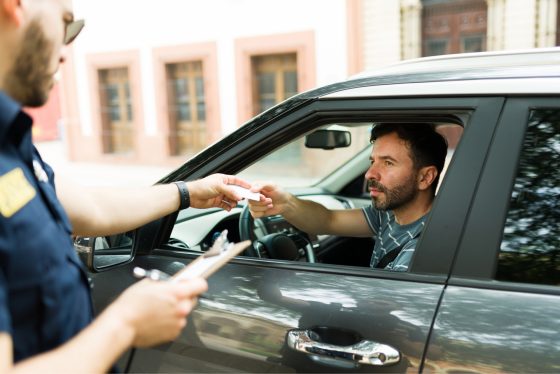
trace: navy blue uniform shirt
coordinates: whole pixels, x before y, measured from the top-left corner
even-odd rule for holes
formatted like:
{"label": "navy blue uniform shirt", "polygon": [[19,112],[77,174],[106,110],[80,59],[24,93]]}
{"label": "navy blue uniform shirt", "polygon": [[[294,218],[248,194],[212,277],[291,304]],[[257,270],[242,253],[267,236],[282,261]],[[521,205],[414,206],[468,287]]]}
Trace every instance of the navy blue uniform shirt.
{"label": "navy blue uniform shirt", "polygon": [[73,248],[71,237],[71,224],[56,196],[54,185],[54,174],[51,168],[44,163],[32,143],[31,134],[32,119],[22,111],[20,106],[0,90],[0,331],[11,334],[14,346],[14,362],[54,348],[69,340],[92,320],[92,306],[87,276]]}

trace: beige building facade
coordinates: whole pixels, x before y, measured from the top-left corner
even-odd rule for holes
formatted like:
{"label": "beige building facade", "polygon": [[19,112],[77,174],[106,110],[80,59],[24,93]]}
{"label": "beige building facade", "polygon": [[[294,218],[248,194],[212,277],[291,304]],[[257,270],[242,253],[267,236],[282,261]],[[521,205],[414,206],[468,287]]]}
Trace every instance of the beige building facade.
{"label": "beige building facade", "polygon": [[432,55],[490,50],[523,49],[558,45],[558,0],[285,0],[281,2],[272,0],[118,0],[74,0],[75,16],[86,19],[86,28],[70,49],[60,79],[62,125],[71,160],[131,164],[167,164],[177,166],[212,142],[233,131],[255,115],[296,93],[341,80],[361,71],[374,69],[402,60]]}
{"label": "beige building facade", "polygon": [[[355,26],[349,30],[355,40],[349,52],[349,65],[352,73],[373,69],[403,60],[429,55],[422,46],[425,42],[427,23],[432,21],[449,34],[453,33],[452,18],[457,18],[459,25],[455,25],[458,32],[463,31],[467,34],[481,34],[485,39],[480,48],[470,48],[474,51],[483,50],[492,51],[549,47],[558,45],[558,27],[559,17],[558,0],[435,0],[431,1],[413,0],[348,0],[348,23]],[[469,52],[459,46],[446,53],[458,53]],[[426,17],[426,13],[431,11],[432,18]]]}

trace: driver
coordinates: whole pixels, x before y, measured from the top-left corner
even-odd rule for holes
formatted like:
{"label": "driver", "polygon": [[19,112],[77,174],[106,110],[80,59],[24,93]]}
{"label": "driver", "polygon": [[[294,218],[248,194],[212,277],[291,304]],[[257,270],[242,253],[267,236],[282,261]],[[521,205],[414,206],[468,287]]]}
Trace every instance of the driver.
{"label": "driver", "polygon": [[429,124],[417,124],[386,123],[376,125],[372,128],[370,140],[373,146],[370,158],[371,164],[365,175],[373,205],[359,209],[331,210],[315,202],[300,199],[273,184],[254,184],[251,190],[262,194],[260,201],[249,201],[249,209],[254,218],[280,214],[295,227],[310,234],[326,234],[343,236],[364,237],[374,235],[375,243],[370,266],[398,271],[407,271],[414,251],[434,199],[439,177],[443,168],[447,151],[447,141]]}

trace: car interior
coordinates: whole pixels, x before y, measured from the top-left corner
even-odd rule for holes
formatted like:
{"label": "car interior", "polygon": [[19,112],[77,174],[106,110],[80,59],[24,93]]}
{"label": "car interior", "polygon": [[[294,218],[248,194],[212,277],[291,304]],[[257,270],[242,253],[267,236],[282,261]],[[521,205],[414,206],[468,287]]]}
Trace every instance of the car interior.
{"label": "car interior", "polygon": [[[275,183],[299,197],[317,202],[331,209],[350,209],[361,208],[371,203],[364,175],[370,164],[369,157],[371,153],[370,132],[373,124],[381,122],[402,122],[411,123],[411,119],[392,116],[378,116],[365,121],[323,124],[276,149],[256,162],[245,166],[238,176],[250,182],[263,181]],[[299,230],[279,215],[255,219],[250,214],[245,199],[229,212],[220,209],[200,210],[192,208],[180,211],[167,243],[161,248],[172,251],[204,252],[208,250],[218,235],[225,229],[228,233],[228,240],[232,242],[251,240],[253,245],[242,255],[267,260],[296,261],[302,263],[318,263],[368,267],[373,247],[373,238],[354,238],[329,235],[311,235]],[[460,115],[455,113],[424,118],[415,122],[431,123],[448,141],[448,154],[439,187],[461,137],[464,125],[468,119],[468,114]]]}

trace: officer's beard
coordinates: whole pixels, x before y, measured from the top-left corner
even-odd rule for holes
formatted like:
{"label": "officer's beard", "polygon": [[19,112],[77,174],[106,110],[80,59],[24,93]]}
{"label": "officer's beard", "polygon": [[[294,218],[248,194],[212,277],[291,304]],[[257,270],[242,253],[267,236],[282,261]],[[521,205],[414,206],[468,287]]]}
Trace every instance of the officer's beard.
{"label": "officer's beard", "polygon": [[394,210],[402,207],[414,200],[418,194],[418,190],[416,188],[416,175],[413,173],[408,180],[390,189],[375,180],[368,180],[368,189],[371,186],[383,193],[376,197],[372,198],[372,203],[377,210]]}
{"label": "officer's beard", "polygon": [[6,75],[4,85],[6,92],[14,99],[25,106],[36,107],[43,105],[48,99],[49,94],[53,85],[53,72],[49,71],[52,57],[53,47],[53,43],[49,42],[43,31],[38,19],[31,21],[24,35],[24,41],[18,52],[13,66]]}

